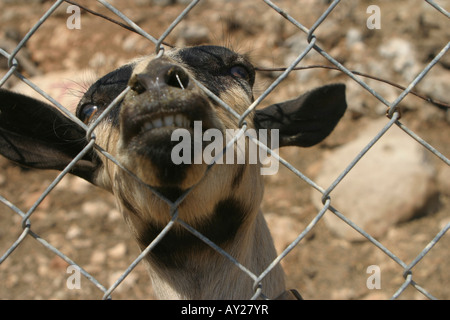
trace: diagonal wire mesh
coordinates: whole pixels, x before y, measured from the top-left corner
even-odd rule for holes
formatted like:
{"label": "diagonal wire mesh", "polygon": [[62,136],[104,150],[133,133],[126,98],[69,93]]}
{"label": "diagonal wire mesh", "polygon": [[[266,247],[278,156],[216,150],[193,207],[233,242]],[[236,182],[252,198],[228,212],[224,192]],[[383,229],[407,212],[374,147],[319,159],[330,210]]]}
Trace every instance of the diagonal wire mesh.
{"label": "diagonal wire mesh", "polygon": [[[323,206],[298,235],[261,274],[255,274],[212,241],[178,217],[178,207],[195,186],[188,190],[176,201],[172,202],[165,198],[155,190],[151,190],[164,200],[171,208],[172,219],[155,238],[116,279],[111,286],[104,285],[78,263],[56,248],[56,244],[43,238],[33,230],[32,220],[36,211],[45,199],[55,188],[79,160],[88,152],[95,149],[136,179],[133,173],[129,172],[121,163],[105,150],[96,145],[93,131],[107,114],[124,96],[129,91],[129,86],[114,100],[99,119],[88,127],[78,119],[67,109],[45,92],[19,71],[20,64],[16,57],[43,24],[55,14],[65,1],[61,0],[54,2],[11,52],[0,49],[0,54],[7,60],[8,66],[6,74],[0,79],[0,88],[13,78],[19,79],[41,95],[62,112],[85,129],[90,142],[56,178],[50,183],[28,211],[24,212],[0,194],[0,200],[7,209],[8,213],[12,212],[20,217],[22,231],[15,241],[9,245],[6,251],[1,253],[0,264],[4,263],[25,240],[31,238],[70,265],[76,266],[84,277],[103,293],[103,299],[110,299],[116,290],[144,258],[165,236],[175,224],[180,225],[229,260],[254,282],[254,293],[251,299],[266,298],[261,282],[271,270],[281,263],[304,240],[323,218],[327,214],[333,214],[360,234],[383,254],[401,267],[404,280],[392,296],[393,299],[399,298],[405,290],[412,287],[429,299],[436,299],[432,292],[428,292],[426,283],[420,285],[414,280],[413,273],[414,267],[421,261],[427,262],[427,256],[432,249],[445,235],[450,227],[450,223],[446,223],[434,237],[417,255],[412,261],[405,261],[347,217],[343,212],[333,206],[333,190],[345,179],[347,175],[377,142],[394,126],[400,128],[419,144],[432,153],[444,164],[450,165],[450,160],[441,152],[400,121],[401,116],[400,107],[403,100],[425,77],[436,65],[449,50],[450,42],[446,43],[432,60],[410,83],[393,102],[390,102],[360,77],[350,70],[320,46],[318,32],[323,24],[341,4],[340,0],[331,1],[327,8],[309,28],[289,14],[283,7],[283,1],[277,2],[262,0],[269,10],[276,12],[300,33],[305,34],[307,43],[288,66],[248,108],[243,114],[236,113],[233,108],[221,100],[200,83],[195,82],[210,97],[238,120],[240,130],[228,144],[227,148],[231,147],[247,130],[246,118],[256,108],[274,91],[312,51],[319,54],[386,107],[388,122],[358,154],[329,186],[320,186],[277,153],[253,138],[254,142],[269,153],[292,173],[311,187],[321,193]],[[109,10],[137,33],[155,45],[155,54],[164,55],[164,41],[195,7],[204,2],[199,0],[190,1],[173,20],[159,38],[150,34],[106,0],[96,1]],[[436,1],[425,2],[438,13],[449,19],[449,13]]]}

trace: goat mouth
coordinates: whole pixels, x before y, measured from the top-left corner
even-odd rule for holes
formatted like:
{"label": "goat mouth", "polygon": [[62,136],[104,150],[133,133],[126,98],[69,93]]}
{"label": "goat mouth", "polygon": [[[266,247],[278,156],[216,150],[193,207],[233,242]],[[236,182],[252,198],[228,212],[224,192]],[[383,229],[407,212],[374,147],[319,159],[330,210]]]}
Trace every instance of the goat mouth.
{"label": "goat mouth", "polygon": [[124,141],[138,143],[146,145],[151,144],[155,146],[162,143],[171,141],[172,135],[175,130],[180,129],[187,130],[192,136],[194,132],[194,122],[200,121],[202,125],[202,131],[212,128],[217,127],[211,119],[207,115],[201,114],[198,112],[182,112],[170,111],[168,112],[162,112],[148,115],[144,115],[133,120],[130,124],[132,128],[123,133]]}
{"label": "goat mouth", "polygon": [[123,106],[120,116],[121,136],[125,145],[129,143],[138,143],[142,145],[146,145],[170,141],[172,133],[177,129],[186,129],[192,133],[193,129],[194,121],[201,121],[203,130],[211,128],[218,127],[216,122],[213,116],[213,112],[208,100],[197,97],[191,97],[182,99],[174,99],[167,101],[134,101],[128,105]]}
{"label": "goat mouth", "polygon": [[[153,186],[174,186],[179,187],[188,177],[199,176],[203,175],[204,166],[193,166],[195,156],[194,143],[195,135],[194,122],[201,121],[203,131],[213,128],[220,128],[221,124],[214,116],[214,112],[207,100],[196,101],[179,101],[175,104],[164,104],[158,101],[151,104],[126,106],[121,110],[120,119],[120,148],[123,154],[128,154],[127,158],[122,159],[128,166],[146,168],[139,174],[142,180]],[[179,144],[186,141],[172,135],[179,129],[187,130],[191,138],[188,147],[190,151],[189,161],[180,163],[173,159],[174,151]],[[202,150],[208,142],[202,142]]]}
{"label": "goat mouth", "polygon": [[193,126],[191,124],[192,122],[187,115],[180,113],[175,113],[173,114],[166,114],[156,115],[151,117],[147,120],[143,120],[142,124],[140,126],[140,134],[146,133],[156,129],[162,129],[166,128],[171,129],[182,128],[189,129]]}
{"label": "goat mouth", "polygon": [[[209,129],[216,128],[222,131],[223,125],[216,115],[214,107],[207,98],[198,95],[190,94],[175,98],[167,94],[165,97],[157,96],[132,97],[124,100],[119,116],[119,127],[120,137],[119,148],[120,160],[134,172],[133,168],[139,169],[138,176],[146,183],[152,186],[173,186],[187,188],[203,175],[205,169],[205,165],[194,165],[198,149],[195,148],[198,144],[194,127],[197,121],[201,121],[202,134]],[[201,141],[201,151],[207,146],[208,142]],[[180,136],[173,133],[180,129],[185,130]],[[184,160],[179,162],[179,157]],[[182,151],[178,151],[182,145]]]}

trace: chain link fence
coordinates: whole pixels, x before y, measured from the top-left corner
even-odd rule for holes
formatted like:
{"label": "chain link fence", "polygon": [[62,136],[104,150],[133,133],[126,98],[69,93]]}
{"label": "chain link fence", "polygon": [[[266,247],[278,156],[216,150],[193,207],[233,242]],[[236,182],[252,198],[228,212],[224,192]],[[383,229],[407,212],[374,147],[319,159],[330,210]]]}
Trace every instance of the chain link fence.
{"label": "chain link fence", "polygon": [[[268,150],[274,157],[290,171],[304,181],[312,188],[321,193],[323,206],[306,227],[298,235],[261,274],[254,274],[238,261],[175,215],[172,220],[145,250],[140,254],[135,259],[111,286],[107,286],[88,272],[79,264],[57,248],[57,244],[42,237],[33,230],[33,215],[45,199],[63,179],[77,161],[87,152],[96,147],[94,138],[87,146],[46,188],[46,189],[26,212],[0,194],[0,200],[3,204],[2,215],[14,214],[20,217],[22,231],[15,241],[8,246],[6,251],[1,253],[0,264],[4,263],[26,239],[32,238],[48,250],[79,270],[84,277],[94,284],[106,299],[111,298],[114,292],[142,260],[160,241],[176,222],[233,262],[232,263],[255,282],[254,299],[264,297],[264,289],[258,286],[262,279],[306,238],[325,215],[333,214],[354,229],[385,255],[401,267],[404,280],[392,296],[394,299],[400,297],[407,288],[412,287],[428,298],[435,299],[434,293],[427,291],[427,283],[417,283],[414,278],[414,269],[420,261],[427,262],[427,255],[444,236],[450,227],[450,223],[446,224],[434,237],[411,261],[405,261],[347,217],[345,212],[341,212],[333,206],[333,190],[345,179],[347,175],[366,154],[381,138],[388,131],[393,127],[400,128],[419,144],[433,154],[442,162],[449,166],[450,160],[436,148],[400,121],[401,113],[400,107],[404,99],[449,50],[450,42],[446,43],[424,68],[415,77],[394,101],[390,102],[360,77],[350,70],[319,45],[321,39],[316,34],[318,29],[344,1],[328,1],[328,7],[309,29],[283,9],[283,1],[262,0],[269,10],[274,10],[301,33],[306,34],[306,42],[303,49],[294,60],[268,87],[242,115],[231,113],[238,119],[241,130],[232,142],[236,141],[246,130],[245,119],[252,110],[259,106],[264,99],[279,86],[310,52],[316,52],[360,86],[360,90],[365,90],[383,104],[387,111],[387,123],[359,153],[330,185],[324,186],[319,185],[281,156]],[[61,0],[54,2],[41,18],[12,51],[0,49],[0,53],[8,63],[7,73],[1,76],[0,88],[13,78],[19,79],[48,100],[57,108],[75,121],[79,122],[67,109],[36,85],[19,70],[20,66],[17,56],[37,30],[44,24],[65,1]],[[163,43],[190,11],[204,1],[196,0],[190,2],[184,1],[185,7],[166,29],[159,38],[146,32],[122,12],[115,8],[112,1],[98,0],[97,2],[109,9],[113,14],[143,37],[154,44],[156,54],[164,54],[165,47]],[[436,11],[436,15],[443,15],[448,19],[450,14],[436,1],[425,1]],[[231,107],[225,104],[200,84],[207,93],[224,108],[232,112]],[[115,106],[129,89],[126,89],[108,108],[105,113]],[[105,151],[100,152],[120,167],[120,163]],[[98,122],[89,127],[84,126],[89,138]],[[180,203],[169,203],[174,213]]]}

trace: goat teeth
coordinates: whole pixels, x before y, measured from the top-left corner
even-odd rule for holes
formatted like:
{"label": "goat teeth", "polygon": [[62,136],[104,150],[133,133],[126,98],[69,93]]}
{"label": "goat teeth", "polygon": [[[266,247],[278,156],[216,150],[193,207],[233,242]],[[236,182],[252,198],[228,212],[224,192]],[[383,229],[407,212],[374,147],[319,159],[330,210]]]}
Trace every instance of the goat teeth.
{"label": "goat teeth", "polygon": [[181,127],[188,128],[190,124],[190,123],[189,119],[185,116],[181,114],[178,114],[174,115],[169,115],[162,117],[153,119],[153,120],[145,123],[142,127],[142,132],[151,131],[149,130],[165,127]]}
{"label": "goat teeth", "polygon": [[163,123],[161,119],[159,118],[155,119],[152,122],[153,127],[155,128],[159,128],[163,126]]}
{"label": "goat teeth", "polygon": [[173,126],[174,122],[174,116],[172,115],[168,116],[165,116],[163,119],[165,126]]}
{"label": "goat teeth", "polygon": [[181,127],[188,127],[189,125],[189,121],[184,115],[178,114],[175,117],[175,122],[176,126]]}
{"label": "goat teeth", "polygon": [[154,127],[152,123],[148,122],[149,123],[145,123],[144,127],[143,125],[143,130],[141,131],[148,131],[153,129]]}

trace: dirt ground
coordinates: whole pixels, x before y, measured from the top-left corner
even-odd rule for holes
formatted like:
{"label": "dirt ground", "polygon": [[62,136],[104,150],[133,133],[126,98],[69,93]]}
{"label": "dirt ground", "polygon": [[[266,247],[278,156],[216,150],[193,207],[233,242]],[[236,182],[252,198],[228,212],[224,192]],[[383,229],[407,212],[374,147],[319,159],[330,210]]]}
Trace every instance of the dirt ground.
{"label": "dirt ground", "polygon": [[[405,85],[409,84],[415,76],[397,69],[393,59],[380,56],[379,47],[395,37],[411,43],[415,65],[421,70],[450,40],[448,19],[424,2],[417,0],[342,2],[316,31],[319,46],[349,68],[368,73]],[[37,208],[30,218],[32,231],[81,266],[107,288],[112,285],[140,252],[126,227],[111,195],[73,176],[66,176]],[[321,220],[282,262],[287,278],[288,288],[296,288],[305,299],[389,299],[404,282],[402,267],[368,241],[350,242],[335,236]],[[63,71],[69,74],[90,69],[75,91],[82,91],[96,74],[101,75],[137,56],[153,53],[154,45],[147,40],[105,20],[85,13],[81,15],[81,30],[69,30],[66,25],[68,17],[64,7],[57,10],[27,42],[22,58],[33,66],[21,70],[27,76],[47,75]],[[266,67],[285,66],[292,58],[292,52],[299,54],[296,38],[307,39],[304,34],[261,1],[201,1],[168,37],[167,42],[178,46],[205,43],[224,45],[248,54],[256,65]],[[101,299],[104,293],[83,276],[80,289],[67,289],[67,263],[29,235],[22,243],[0,266],[0,299]],[[312,187],[282,166],[277,175],[268,177],[262,209],[266,213],[278,250],[282,250],[308,225],[318,212],[311,202]],[[380,102],[362,88],[357,88],[352,94],[348,112],[333,134],[318,146],[300,150],[291,147],[279,153],[296,168],[313,179],[322,165],[325,153],[349,141],[370,122],[385,115]],[[445,181],[438,184],[439,196],[421,216],[394,226],[379,241],[408,265],[450,220],[450,192]],[[407,97],[402,103],[402,122],[446,156],[450,156],[450,129],[448,112],[414,97]],[[0,158],[0,195],[25,212],[29,210],[56,176],[58,172],[26,170]],[[446,234],[413,270],[413,280],[436,298],[449,299],[450,234]],[[154,37],[159,37],[187,5],[173,1],[109,1]],[[50,1],[0,1],[0,44],[20,40],[54,2]],[[294,97],[313,87],[330,82],[352,82],[339,72],[320,69],[292,73],[264,102],[262,106]],[[150,299],[155,298],[144,265],[139,264],[112,294],[112,299]],[[309,29],[328,6],[329,1],[295,1],[281,0],[275,2]],[[22,233],[22,221],[20,216],[4,205],[0,205],[0,255],[4,254]],[[381,8],[381,29],[369,30],[366,25],[368,6],[373,4]],[[367,267],[378,265],[381,271],[381,289],[367,289]],[[449,81],[450,58],[448,53],[429,74]],[[258,73],[256,88],[256,97],[272,82],[279,72]],[[422,299],[426,297],[410,285],[401,295],[399,299]],[[316,53],[307,56],[301,64],[328,64],[324,58]],[[100,4],[93,1],[79,1],[88,7],[118,19]],[[448,91],[433,88],[430,93],[436,92],[440,99],[449,102]],[[382,94],[400,94],[384,84],[378,87]],[[0,56],[0,79],[6,72],[6,59]],[[445,164],[435,157],[436,172],[443,172]],[[8,88],[18,82],[12,77],[4,86]],[[450,1],[436,1],[448,10]],[[375,81],[367,80],[370,85],[378,85]]]}

